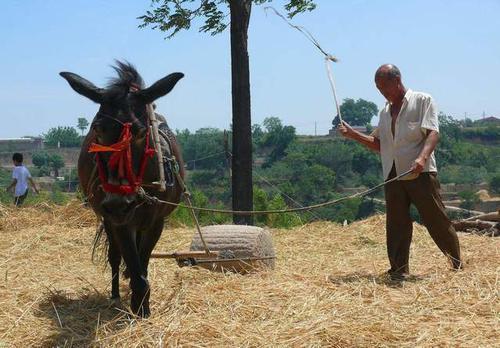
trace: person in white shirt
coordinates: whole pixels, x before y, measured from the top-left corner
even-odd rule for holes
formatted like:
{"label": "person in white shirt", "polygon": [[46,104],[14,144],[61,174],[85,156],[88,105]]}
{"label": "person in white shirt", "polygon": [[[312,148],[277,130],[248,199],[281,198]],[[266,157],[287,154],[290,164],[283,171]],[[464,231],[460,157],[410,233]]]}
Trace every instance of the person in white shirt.
{"label": "person in white shirt", "polygon": [[423,222],[437,246],[449,258],[454,269],[461,269],[463,265],[460,256],[459,240],[451,222],[447,216],[439,192],[440,186],[437,176],[437,169],[434,150],[439,140],[439,127],[436,106],[432,97],[428,94],[406,89],[402,82],[400,70],[390,63],[379,67],[375,75],[376,86],[388,102],[380,112],[379,125],[370,136],[354,130],[345,121],[339,127],[339,131],[346,137],[357,141],[372,150],[380,152],[383,170],[384,180],[393,178],[411,169],[413,173],[385,185],[387,248],[391,267],[388,273],[393,279],[404,280],[409,273],[409,255],[413,226],[409,211],[411,203],[415,205]]}
{"label": "person in white shirt", "polygon": [[14,189],[14,204],[19,207],[24,201],[28,194],[28,181],[32,186],[34,191],[38,194],[38,188],[33,180],[29,171],[23,164],[23,155],[20,153],[14,153],[12,159],[14,164],[14,168],[12,174],[12,183],[7,187],[7,191]]}

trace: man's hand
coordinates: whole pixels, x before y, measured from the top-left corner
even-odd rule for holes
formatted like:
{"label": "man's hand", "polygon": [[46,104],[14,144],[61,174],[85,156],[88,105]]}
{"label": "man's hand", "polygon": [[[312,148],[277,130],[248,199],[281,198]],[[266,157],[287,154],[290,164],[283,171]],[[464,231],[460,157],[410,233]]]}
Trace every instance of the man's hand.
{"label": "man's hand", "polygon": [[367,135],[363,133],[357,131],[352,128],[348,123],[342,121],[337,127],[338,132],[343,136],[354,140],[365,146],[373,151],[380,152],[380,143],[379,139],[371,135]]}
{"label": "man's hand", "polygon": [[411,168],[413,172],[418,174],[422,172],[425,166],[426,162],[426,161],[424,158],[420,157],[418,157],[413,163]]}
{"label": "man's hand", "polygon": [[352,138],[355,133],[355,132],[351,126],[347,123],[343,121],[341,121],[341,123],[337,126],[338,130],[343,136],[348,138]]}

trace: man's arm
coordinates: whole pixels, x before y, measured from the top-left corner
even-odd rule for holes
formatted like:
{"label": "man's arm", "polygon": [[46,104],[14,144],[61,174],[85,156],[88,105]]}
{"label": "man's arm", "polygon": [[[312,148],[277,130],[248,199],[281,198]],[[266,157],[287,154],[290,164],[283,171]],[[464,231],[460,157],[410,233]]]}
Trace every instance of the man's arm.
{"label": "man's arm", "polygon": [[415,174],[423,171],[426,162],[431,155],[439,141],[439,122],[437,114],[437,107],[432,97],[427,95],[422,102],[422,107],[424,111],[422,118],[421,127],[424,132],[425,130],[426,137],[423,148],[413,163],[411,168]]}
{"label": "man's arm", "polygon": [[352,139],[358,142],[371,150],[376,152],[380,152],[380,143],[379,139],[373,136],[364,134],[353,129],[350,125],[343,121],[342,121],[338,128],[340,132],[344,137]]}
{"label": "man's arm", "polygon": [[413,164],[411,168],[415,173],[419,173],[423,171],[426,162],[436,147],[439,141],[439,135],[438,131],[434,130],[427,129],[427,134],[425,142],[423,147],[419,155]]}

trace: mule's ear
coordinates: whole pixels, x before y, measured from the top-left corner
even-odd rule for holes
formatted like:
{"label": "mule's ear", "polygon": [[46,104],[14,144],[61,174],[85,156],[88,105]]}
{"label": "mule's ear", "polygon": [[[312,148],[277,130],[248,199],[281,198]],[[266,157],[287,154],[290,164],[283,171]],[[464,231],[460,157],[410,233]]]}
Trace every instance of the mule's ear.
{"label": "mule's ear", "polygon": [[66,79],[72,88],[74,90],[78,93],[90,99],[95,102],[100,104],[103,100],[104,90],[95,86],[94,84],[80,76],[76,74],[69,72],[61,72],[60,75],[65,79]]}
{"label": "mule's ear", "polygon": [[151,103],[157,99],[165,95],[171,91],[179,80],[184,77],[184,73],[180,73],[176,72],[178,73],[173,73],[159,80],[149,87],[136,93],[146,104]]}

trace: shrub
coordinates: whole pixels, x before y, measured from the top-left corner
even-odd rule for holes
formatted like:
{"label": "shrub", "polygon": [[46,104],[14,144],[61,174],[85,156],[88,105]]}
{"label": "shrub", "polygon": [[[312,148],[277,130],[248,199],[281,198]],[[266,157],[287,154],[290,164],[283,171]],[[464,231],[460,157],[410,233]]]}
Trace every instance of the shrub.
{"label": "shrub", "polygon": [[500,174],[496,174],[490,179],[489,186],[491,191],[495,193],[500,194]]}
{"label": "shrub", "polygon": [[[270,214],[268,220],[268,226],[276,228],[291,228],[302,224],[301,218],[298,214],[294,213],[284,213],[280,214]],[[269,210],[280,210],[288,208],[285,201],[280,194],[276,194],[269,203]]]}
{"label": "shrub", "polygon": [[442,183],[449,183],[464,184],[468,183],[477,184],[482,182],[486,179],[488,174],[487,170],[483,167],[463,166],[454,165],[450,165],[443,168],[439,171],[439,176]]}
{"label": "shrub", "polygon": [[461,208],[469,210],[472,210],[474,206],[478,201],[479,203],[479,197],[474,192],[470,191],[462,191],[458,193],[459,197],[462,198],[463,202],[460,205]]}
{"label": "shrub", "polygon": [[[253,200],[254,210],[258,211],[267,210],[269,207],[268,196],[266,192],[258,187],[254,186],[253,191]],[[257,225],[268,225],[269,221],[269,216],[266,214],[259,214],[254,216],[254,223]]]}

